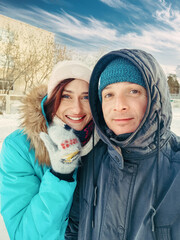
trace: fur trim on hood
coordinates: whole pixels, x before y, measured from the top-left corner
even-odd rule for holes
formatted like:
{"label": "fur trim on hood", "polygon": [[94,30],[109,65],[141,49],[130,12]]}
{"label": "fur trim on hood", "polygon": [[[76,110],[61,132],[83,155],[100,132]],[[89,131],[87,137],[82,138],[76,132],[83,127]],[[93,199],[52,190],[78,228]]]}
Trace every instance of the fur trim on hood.
{"label": "fur trim on hood", "polygon": [[20,109],[21,119],[21,127],[22,127],[25,134],[27,134],[28,140],[30,140],[31,148],[35,148],[35,156],[36,160],[38,160],[39,164],[45,164],[49,166],[50,166],[50,162],[49,155],[43,142],[40,138],[39,134],[41,133],[39,132],[46,132],[47,134],[47,128],[45,119],[42,113],[41,106],[41,102],[43,98],[47,93],[47,86],[43,85],[40,86],[35,88],[28,94],[26,96],[22,101],[22,105]]}

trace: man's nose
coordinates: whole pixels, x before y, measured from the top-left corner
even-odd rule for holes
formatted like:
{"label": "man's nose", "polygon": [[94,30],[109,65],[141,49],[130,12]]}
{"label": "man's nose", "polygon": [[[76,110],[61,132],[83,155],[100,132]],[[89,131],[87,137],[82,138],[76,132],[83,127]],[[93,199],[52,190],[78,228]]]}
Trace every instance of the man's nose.
{"label": "man's nose", "polygon": [[125,96],[119,96],[115,99],[114,110],[115,111],[124,111],[128,109],[128,104],[127,100]]}

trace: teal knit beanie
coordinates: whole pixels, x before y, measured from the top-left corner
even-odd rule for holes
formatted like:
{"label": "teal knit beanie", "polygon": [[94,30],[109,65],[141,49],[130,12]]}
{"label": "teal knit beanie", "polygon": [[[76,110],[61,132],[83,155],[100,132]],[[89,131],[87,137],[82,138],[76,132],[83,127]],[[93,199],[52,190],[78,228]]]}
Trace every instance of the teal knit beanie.
{"label": "teal knit beanie", "polygon": [[133,64],[128,60],[124,58],[117,58],[108,64],[107,66],[101,74],[99,80],[98,94],[100,102],[102,102],[102,91],[106,86],[114,83],[123,82],[129,82],[138,84],[146,88],[145,81],[144,83],[143,77],[139,69]]}

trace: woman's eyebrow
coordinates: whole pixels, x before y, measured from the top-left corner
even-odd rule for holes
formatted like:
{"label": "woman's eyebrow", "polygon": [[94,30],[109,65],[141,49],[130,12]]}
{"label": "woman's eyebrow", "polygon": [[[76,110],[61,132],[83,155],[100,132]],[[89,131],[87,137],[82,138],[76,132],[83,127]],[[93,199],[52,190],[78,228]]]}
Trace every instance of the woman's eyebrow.
{"label": "woman's eyebrow", "polygon": [[66,92],[73,93],[73,91],[64,89],[63,92]]}
{"label": "woman's eyebrow", "polygon": [[[71,93],[75,93],[73,91],[64,89],[63,91],[66,92]],[[83,92],[80,94],[88,94],[88,92]]]}

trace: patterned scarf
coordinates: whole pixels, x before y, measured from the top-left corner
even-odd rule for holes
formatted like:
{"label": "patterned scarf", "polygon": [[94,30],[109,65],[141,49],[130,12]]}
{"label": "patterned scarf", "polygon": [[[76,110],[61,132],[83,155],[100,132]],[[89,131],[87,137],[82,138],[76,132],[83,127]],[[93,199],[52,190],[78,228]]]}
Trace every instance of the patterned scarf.
{"label": "patterned scarf", "polygon": [[82,146],[86,145],[86,144],[89,140],[93,131],[94,127],[94,124],[92,119],[85,127],[84,129],[80,131],[74,130],[73,131],[77,137],[78,137],[80,141]]}
{"label": "patterned scarf", "polygon": [[[83,130],[79,131],[73,129],[73,131],[75,134],[79,139],[81,143],[81,146],[87,145],[86,144],[89,140],[94,129],[94,123],[92,119],[84,128]],[[69,130],[72,128],[65,123],[59,118],[56,115],[53,119],[53,121],[54,123],[59,125],[63,127],[67,130]]]}

